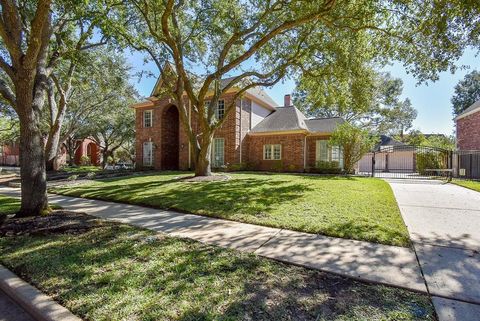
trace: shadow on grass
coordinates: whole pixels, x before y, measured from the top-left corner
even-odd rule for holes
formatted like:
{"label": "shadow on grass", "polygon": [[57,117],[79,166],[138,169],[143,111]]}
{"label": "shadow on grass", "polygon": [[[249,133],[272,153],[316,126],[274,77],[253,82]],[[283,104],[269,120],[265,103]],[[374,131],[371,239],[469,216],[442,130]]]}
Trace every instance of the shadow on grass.
{"label": "shadow on grass", "polygon": [[324,273],[286,265],[249,255],[205,245],[192,241],[166,237],[125,225],[106,223],[110,226],[99,227],[78,235],[24,236],[0,239],[1,252],[0,257],[3,263],[44,291],[50,294],[75,313],[87,319],[194,320],[318,320],[369,318],[374,319],[408,319],[431,320],[433,312],[429,301],[426,296],[386,287],[369,285]]}
{"label": "shadow on grass", "polygon": [[145,205],[165,209],[173,209],[192,213],[213,215],[228,219],[232,215],[238,213],[249,215],[262,215],[262,212],[267,212],[275,208],[281,207],[283,203],[290,203],[294,200],[303,197],[304,193],[314,189],[307,184],[294,183],[290,181],[277,179],[272,182],[265,178],[260,179],[248,178],[236,178],[226,181],[198,182],[184,182],[182,177],[156,181],[149,181],[137,183],[121,180],[109,180],[107,185],[87,185],[56,189],[60,194],[126,202],[134,204]]}

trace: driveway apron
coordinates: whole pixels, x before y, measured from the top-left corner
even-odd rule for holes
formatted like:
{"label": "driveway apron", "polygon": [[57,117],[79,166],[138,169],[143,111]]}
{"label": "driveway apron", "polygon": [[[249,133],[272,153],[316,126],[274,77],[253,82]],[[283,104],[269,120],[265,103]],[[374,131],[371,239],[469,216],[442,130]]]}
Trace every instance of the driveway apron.
{"label": "driveway apron", "polygon": [[433,302],[440,320],[480,320],[480,193],[456,185],[434,180],[400,180],[390,179],[389,182],[395,195],[415,248],[416,253],[430,293],[433,297]]}

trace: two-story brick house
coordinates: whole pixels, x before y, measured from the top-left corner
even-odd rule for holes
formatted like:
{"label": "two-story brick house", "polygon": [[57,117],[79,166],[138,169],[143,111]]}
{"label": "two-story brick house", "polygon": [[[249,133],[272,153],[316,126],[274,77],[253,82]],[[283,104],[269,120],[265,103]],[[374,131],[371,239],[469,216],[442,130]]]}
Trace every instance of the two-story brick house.
{"label": "two-story brick house", "polygon": [[[344,121],[338,118],[307,119],[296,107],[292,106],[289,95],[285,96],[284,106],[280,107],[260,88],[249,89],[236,103],[236,108],[226,116],[224,108],[230,103],[238,89],[233,88],[220,97],[219,105],[215,113],[217,117],[227,117],[221,127],[216,131],[213,142],[211,163],[213,168],[226,167],[236,167],[234,165],[242,165],[254,170],[303,172],[314,166],[319,161],[336,161],[342,166],[343,156],[339,148],[332,148],[327,145],[327,140],[337,125]],[[152,168],[157,170],[192,169],[194,165],[189,141],[179,119],[179,113],[172,99],[159,96],[159,86],[162,82],[158,82],[151,95],[146,101],[131,106],[136,109],[136,160],[137,168]],[[194,130],[196,129],[196,114],[189,108],[188,118]]]}

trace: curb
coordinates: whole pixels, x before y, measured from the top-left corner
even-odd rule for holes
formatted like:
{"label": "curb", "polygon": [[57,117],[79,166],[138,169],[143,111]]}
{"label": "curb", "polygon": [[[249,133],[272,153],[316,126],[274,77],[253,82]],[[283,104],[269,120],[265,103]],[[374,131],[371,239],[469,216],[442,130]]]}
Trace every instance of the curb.
{"label": "curb", "polygon": [[17,303],[28,313],[38,321],[81,321],[81,319],[74,315],[67,309],[59,304],[51,298],[23,280],[7,269],[0,264],[0,289]]}

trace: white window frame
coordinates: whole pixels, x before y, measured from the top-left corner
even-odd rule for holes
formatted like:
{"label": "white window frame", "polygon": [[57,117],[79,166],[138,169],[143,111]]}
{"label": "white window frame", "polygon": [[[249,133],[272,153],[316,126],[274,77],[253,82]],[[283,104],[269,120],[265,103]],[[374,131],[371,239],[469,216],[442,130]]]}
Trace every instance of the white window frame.
{"label": "white window frame", "polygon": [[[217,168],[221,167],[221,166],[225,165],[225,139],[223,138],[214,138],[212,142],[212,148],[211,159],[212,167]],[[216,158],[217,146],[217,142],[221,142],[222,148],[221,162],[217,162]]]}
{"label": "white window frame", "polygon": [[[215,109],[215,118],[218,120],[222,120],[225,115],[225,101],[223,100],[218,100],[218,103]],[[222,108],[219,107],[222,106]],[[219,112],[222,111],[221,113]]]}
{"label": "white window frame", "polygon": [[[153,146],[153,142],[149,141],[147,141],[143,143],[142,155],[143,157],[143,166],[147,167],[152,166],[153,166],[153,153],[154,155]],[[148,158],[146,155],[145,156],[146,146],[150,146],[149,148],[150,150],[150,154]]]}
{"label": "white window frame", "polygon": [[[222,99],[217,101],[219,102],[215,108],[214,113],[215,119],[220,120],[224,117],[225,117],[225,101]],[[208,100],[206,101],[205,102],[205,106],[207,107],[207,111],[212,101]],[[219,106],[222,106],[221,110],[222,110],[221,116]]]}
{"label": "white window frame", "polygon": [[[263,147],[263,160],[281,160],[282,158],[282,145],[280,144],[264,144]],[[275,148],[278,147],[278,152],[279,150],[278,156],[280,157],[276,158],[275,157]],[[267,150],[269,153],[268,157],[267,155]]]}
{"label": "white window frame", "polygon": [[[339,166],[342,170],[344,165],[343,152],[340,146],[329,146],[328,144],[328,140],[317,140],[316,143],[316,162],[321,161],[329,162],[336,161],[339,163]],[[326,148],[326,153],[324,152],[323,148]],[[333,158],[335,157],[333,156],[338,155],[338,157]]]}
{"label": "white window frame", "polygon": [[[143,127],[145,128],[149,128],[153,127],[153,110],[146,110],[144,111],[143,112]],[[149,114],[150,116],[150,124],[148,127],[146,124],[146,115]]]}

